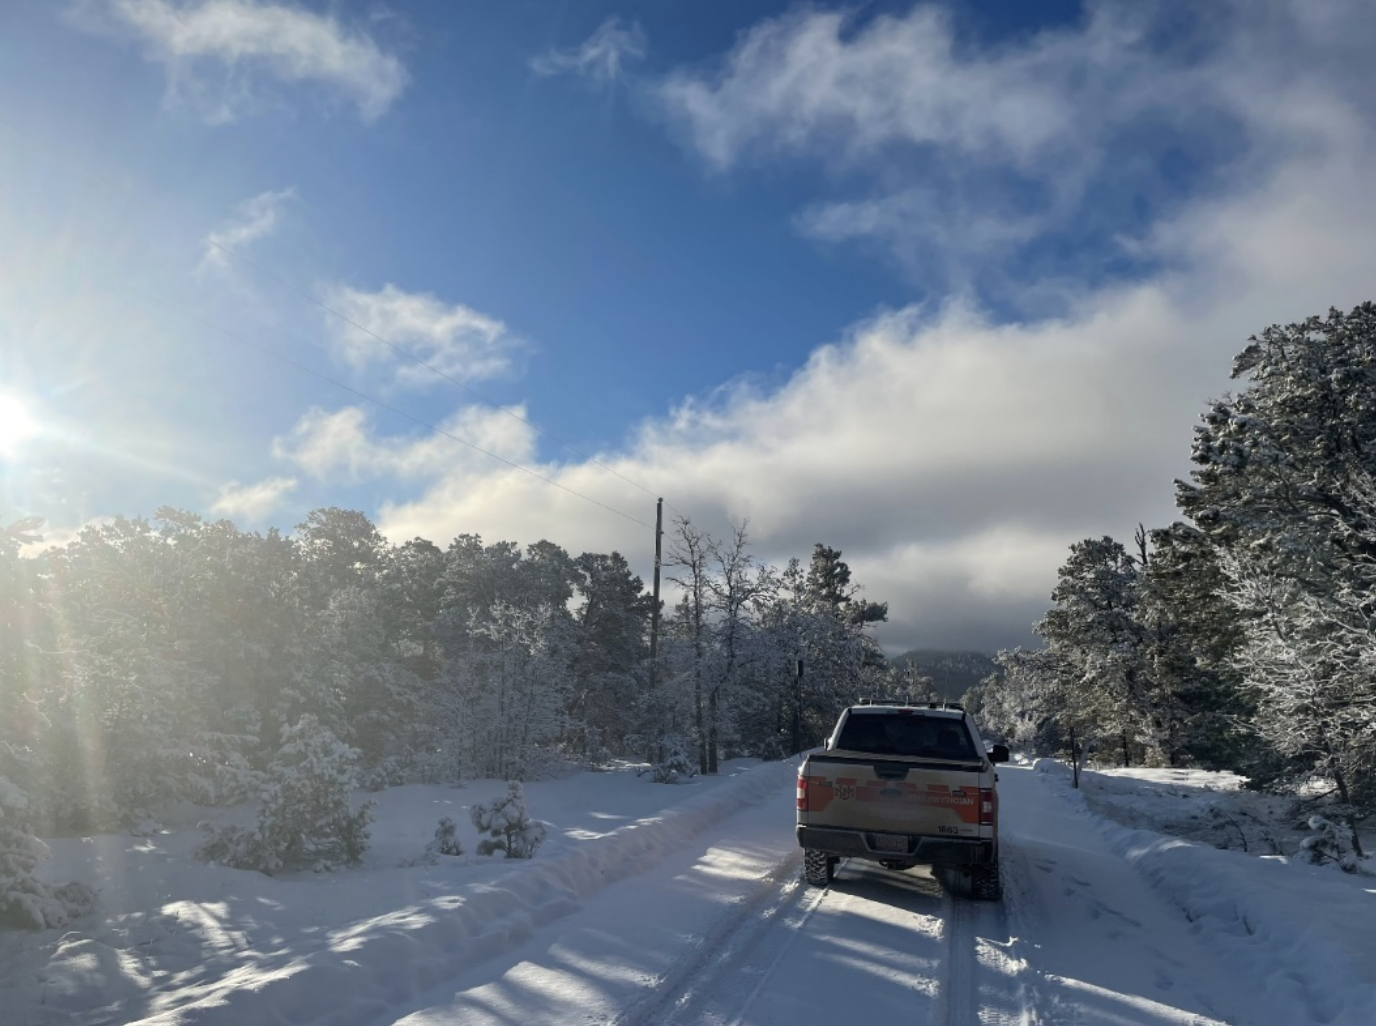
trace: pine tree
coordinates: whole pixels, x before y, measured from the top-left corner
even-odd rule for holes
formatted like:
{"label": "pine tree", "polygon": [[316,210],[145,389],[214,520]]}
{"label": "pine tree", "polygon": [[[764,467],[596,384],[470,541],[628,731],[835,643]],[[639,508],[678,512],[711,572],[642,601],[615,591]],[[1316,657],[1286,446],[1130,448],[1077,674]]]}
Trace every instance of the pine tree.
{"label": "pine tree", "polygon": [[320,871],[358,862],[367,847],[373,802],[366,802],[355,812],[350,801],[356,753],[308,713],[284,733],[283,745],[269,767],[256,827],[250,830],[231,827],[212,833],[199,855],[208,861],[270,873],[306,868]]}
{"label": "pine tree", "polygon": [[577,641],[573,661],[573,686],[568,713],[572,745],[587,759],[597,762],[616,754],[627,754],[625,739],[643,728],[637,717],[637,699],[642,688],[642,666],[648,654],[647,636],[653,600],[620,553],[605,555],[584,553],[575,560],[581,604],[576,611]]}
{"label": "pine tree", "polygon": [[478,852],[482,855],[492,855],[499,851],[507,858],[531,858],[546,838],[545,824],[530,819],[525,803],[523,788],[519,781],[509,781],[507,795],[488,803],[474,806],[470,812],[473,823],[480,833],[489,835],[479,843]]}
{"label": "pine tree", "polygon": [[463,854],[461,843],[456,836],[456,825],[450,817],[442,817],[439,821],[433,839],[427,846],[427,851],[434,854],[456,857]]}
{"label": "pine tree", "polygon": [[83,885],[73,884],[51,887],[34,874],[37,865],[49,852],[33,832],[31,799],[16,779],[34,779],[34,742],[41,721],[34,700],[44,669],[39,663],[44,648],[32,566],[27,566],[18,557],[19,545],[39,540],[40,520],[27,519],[0,528],[0,925],[14,924],[35,929],[60,926],[94,907],[95,894]]}
{"label": "pine tree", "polygon": [[1338,310],[1294,324],[1272,326],[1253,338],[1234,362],[1233,377],[1246,381],[1240,393],[1213,402],[1195,433],[1191,481],[1178,483],[1177,502],[1216,548],[1240,616],[1243,639],[1235,659],[1256,705],[1255,729],[1288,763],[1292,783],[1313,776],[1332,783],[1338,807],[1333,813],[1347,824],[1359,853],[1359,819],[1376,811],[1376,692],[1369,653],[1376,647],[1376,492],[1376,304],[1364,303],[1345,314]]}
{"label": "pine tree", "polygon": [[1051,596],[1056,605],[1033,628],[1068,670],[1064,699],[1083,735],[1076,740],[1087,747],[1096,744],[1115,748],[1124,767],[1131,764],[1135,755],[1154,746],[1158,728],[1146,658],[1146,635],[1137,617],[1139,598],[1139,567],[1121,544],[1108,537],[1073,543],[1070,557],[1058,572],[1058,583]]}
{"label": "pine tree", "polygon": [[29,831],[22,820],[28,805],[27,796],[0,771],[0,926],[11,924],[36,929],[63,926],[73,918],[87,913],[95,907],[95,893],[83,884],[71,883],[54,887],[41,880],[34,872],[38,862],[49,855],[46,845]]}
{"label": "pine tree", "polygon": [[1157,687],[1161,746],[1170,765],[1191,762],[1213,769],[1236,768],[1252,773],[1259,771],[1269,749],[1245,725],[1256,705],[1243,689],[1235,660],[1242,637],[1237,609],[1226,597],[1230,587],[1214,548],[1201,532],[1187,524],[1177,523],[1168,528],[1150,531],[1151,557],[1142,576],[1138,619],[1146,630],[1149,675]]}

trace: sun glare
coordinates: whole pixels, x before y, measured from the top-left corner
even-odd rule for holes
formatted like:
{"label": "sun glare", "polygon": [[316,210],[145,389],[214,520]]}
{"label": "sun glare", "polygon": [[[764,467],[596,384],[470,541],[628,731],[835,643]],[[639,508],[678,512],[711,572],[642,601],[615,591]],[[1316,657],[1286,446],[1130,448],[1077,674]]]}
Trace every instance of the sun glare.
{"label": "sun glare", "polygon": [[0,456],[12,456],[22,443],[39,433],[40,427],[37,421],[32,415],[27,404],[12,395],[0,394]]}

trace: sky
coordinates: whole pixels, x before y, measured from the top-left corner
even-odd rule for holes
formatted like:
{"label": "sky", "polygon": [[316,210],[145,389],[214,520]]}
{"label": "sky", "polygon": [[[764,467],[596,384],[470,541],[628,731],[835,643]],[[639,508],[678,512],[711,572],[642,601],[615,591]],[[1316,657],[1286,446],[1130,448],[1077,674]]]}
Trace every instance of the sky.
{"label": "sky", "polygon": [[216,0],[6,0],[0,19],[0,522],[42,516],[51,544],[99,520],[177,507],[251,531],[292,530],[312,508],[362,509],[390,539],[554,541],[574,553],[620,551],[648,582],[653,564],[655,505],[720,539],[744,522],[755,556],[777,566],[821,543],[840,549],[867,597],[890,607],[877,635],[886,648],[994,649],[1029,643],[1072,542],[1175,521],[1174,480],[1188,474],[1191,430],[1252,333],[1374,298],[1376,122],[1376,9],[1365,0],[850,3],[511,0],[504,3]]}

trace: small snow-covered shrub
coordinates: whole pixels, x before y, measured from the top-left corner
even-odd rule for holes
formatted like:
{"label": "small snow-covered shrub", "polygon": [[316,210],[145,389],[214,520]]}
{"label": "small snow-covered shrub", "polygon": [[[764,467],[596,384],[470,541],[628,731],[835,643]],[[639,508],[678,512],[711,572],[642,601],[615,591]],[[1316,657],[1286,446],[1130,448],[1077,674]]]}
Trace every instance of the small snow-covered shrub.
{"label": "small snow-covered shrub", "polygon": [[484,855],[492,855],[501,850],[507,858],[531,858],[547,836],[544,824],[530,820],[525,804],[522,784],[517,781],[510,781],[506,795],[490,803],[475,805],[470,814],[474,825],[481,834],[490,835],[478,844],[478,853]]}
{"label": "small snow-covered shrub", "polygon": [[367,848],[373,803],[367,801],[355,812],[350,803],[356,753],[310,714],[304,714],[297,724],[285,730],[283,744],[269,768],[256,826],[250,830],[232,826],[213,831],[198,853],[202,859],[238,868],[256,869],[265,873],[304,868],[326,871],[342,864],[357,863]]}
{"label": "small snow-covered shrub", "polygon": [[71,919],[91,911],[95,905],[95,892],[82,883],[72,883],[53,887],[36,878],[34,870],[38,862],[49,855],[46,845],[21,824],[20,816],[28,806],[28,796],[6,777],[0,775],[0,927],[12,925],[40,929],[65,926]]}
{"label": "small snow-covered shrub", "polygon": [[1345,828],[1320,815],[1314,815],[1308,818],[1307,824],[1312,833],[1300,842],[1300,860],[1312,865],[1335,864],[1346,873],[1369,873],[1352,849],[1350,832]]}
{"label": "small snow-covered shrub", "polygon": [[432,840],[426,844],[424,851],[417,857],[401,860],[400,865],[405,868],[424,865],[433,866],[440,864],[440,856],[458,857],[463,854],[462,846],[456,835],[456,825],[452,819],[443,816],[439,821]]}
{"label": "small snow-covered shrub", "polygon": [[427,850],[432,850],[439,855],[458,856],[463,854],[461,844],[456,835],[456,825],[453,820],[448,817],[443,817],[439,821],[433,840],[427,845]]}
{"label": "small snow-covered shrub", "polygon": [[237,868],[248,868],[271,872],[266,866],[267,860],[262,837],[257,829],[249,829],[231,825],[217,828],[203,821],[200,826],[206,833],[206,839],[196,852],[196,857],[205,862]]}
{"label": "small snow-covered shrub", "polygon": [[675,744],[668,748],[664,757],[651,768],[653,782],[665,784],[673,783],[682,778],[687,778],[694,775],[694,768],[682,746]]}
{"label": "small snow-covered shrub", "polygon": [[358,773],[357,782],[362,791],[379,792],[386,789],[411,783],[416,774],[413,768],[404,760],[396,756],[388,756],[374,766],[362,768]]}

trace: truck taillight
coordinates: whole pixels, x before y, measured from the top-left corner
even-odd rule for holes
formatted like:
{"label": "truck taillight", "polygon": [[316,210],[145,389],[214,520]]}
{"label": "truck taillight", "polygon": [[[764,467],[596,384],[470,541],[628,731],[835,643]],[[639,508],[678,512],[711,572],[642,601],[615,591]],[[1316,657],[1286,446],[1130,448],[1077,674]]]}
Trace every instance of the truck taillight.
{"label": "truck taillight", "polygon": [[995,825],[997,802],[996,794],[994,789],[979,789],[979,826],[991,826]]}
{"label": "truck taillight", "polygon": [[806,778],[799,776],[797,780],[797,810],[803,812],[808,811],[808,803],[807,782]]}

